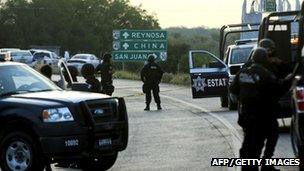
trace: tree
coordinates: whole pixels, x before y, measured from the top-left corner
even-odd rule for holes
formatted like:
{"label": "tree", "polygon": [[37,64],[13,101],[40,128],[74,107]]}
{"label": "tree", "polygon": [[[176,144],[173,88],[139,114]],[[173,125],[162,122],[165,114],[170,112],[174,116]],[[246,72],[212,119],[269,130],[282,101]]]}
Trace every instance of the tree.
{"label": "tree", "polygon": [[82,52],[88,52],[98,54],[101,52],[110,52],[112,49],[112,33],[113,29],[131,28],[150,29],[160,28],[158,22],[154,16],[150,15],[144,10],[139,7],[131,6],[128,0],[69,0],[65,1],[61,0],[34,0],[30,1],[24,0],[9,0],[0,6],[0,47],[14,47],[27,48],[31,45],[60,45],[62,50],[69,50],[73,53]]}

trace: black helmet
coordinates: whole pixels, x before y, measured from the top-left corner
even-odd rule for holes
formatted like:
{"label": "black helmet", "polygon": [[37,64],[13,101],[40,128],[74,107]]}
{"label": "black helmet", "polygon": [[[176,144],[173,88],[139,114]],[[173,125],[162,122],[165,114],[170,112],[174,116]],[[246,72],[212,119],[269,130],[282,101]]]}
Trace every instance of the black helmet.
{"label": "black helmet", "polygon": [[70,72],[72,78],[74,82],[77,82],[77,78],[78,72],[77,68],[74,66],[68,66],[68,68]]}
{"label": "black helmet", "polygon": [[155,55],[152,54],[148,56],[148,62],[151,63],[155,61]]}
{"label": "black helmet", "polygon": [[106,53],[105,55],[104,53],[103,60],[103,61],[107,61],[106,62],[110,61],[110,60],[112,57],[112,55],[108,53]]}
{"label": "black helmet", "polygon": [[41,67],[40,70],[41,73],[48,78],[51,79],[52,73],[52,67],[49,65],[45,65]]}
{"label": "black helmet", "polygon": [[268,38],[266,38],[261,40],[260,40],[258,44],[258,46],[266,49],[268,53],[273,53],[275,51],[276,47],[274,41]]}
{"label": "black helmet", "polygon": [[89,63],[85,64],[82,66],[81,73],[83,77],[93,76],[95,72],[94,66],[91,64],[87,64]]}
{"label": "black helmet", "polygon": [[256,47],[258,48],[254,49],[252,56],[252,59],[255,63],[264,64],[266,63],[268,59],[268,55],[266,49],[261,47]]}

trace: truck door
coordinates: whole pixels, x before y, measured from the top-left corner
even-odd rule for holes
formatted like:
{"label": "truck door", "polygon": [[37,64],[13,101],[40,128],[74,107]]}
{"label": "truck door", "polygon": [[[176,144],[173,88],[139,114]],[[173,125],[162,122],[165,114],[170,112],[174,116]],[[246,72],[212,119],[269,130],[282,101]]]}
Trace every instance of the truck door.
{"label": "truck door", "polygon": [[228,80],[227,66],[218,58],[214,55],[206,51],[202,50],[194,50],[189,52],[189,63],[191,83],[192,93],[193,98],[219,97],[223,96],[227,94]]}
{"label": "truck door", "polygon": [[58,61],[58,65],[60,76],[60,80],[58,82],[58,86],[63,89],[66,90],[68,87],[69,85],[70,87],[73,82],[70,72],[68,68],[63,59],[61,59]]}

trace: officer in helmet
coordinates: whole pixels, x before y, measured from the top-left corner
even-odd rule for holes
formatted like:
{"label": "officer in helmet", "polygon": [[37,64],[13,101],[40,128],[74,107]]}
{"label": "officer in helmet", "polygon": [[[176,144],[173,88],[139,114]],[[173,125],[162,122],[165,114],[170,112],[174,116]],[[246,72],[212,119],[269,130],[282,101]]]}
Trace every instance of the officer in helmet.
{"label": "officer in helmet", "polygon": [[282,72],[280,72],[280,67],[282,64],[283,63],[281,59],[279,59],[276,55],[276,48],[275,44],[271,39],[267,38],[264,39],[262,39],[258,44],[258,46],[266,49],[267,50],[267,54],[269,58],[269,62],[267,68],[273,72],[278,78],[284,78],[284,76],[287,76],[282,74]]}
{"label": "officer in helmet", "polygon": [[148,111],[150,110],[151,96],[151,90],[153,93],[154,99],[157,105],[157,109],[160,110],[162,109],[159,94],[159,83],[160,83],[164,72],[163,71],[160,67],[160,66],[155,63],[155,59],[154,55],[149,55],[148,57],[147,64],[142,68],[141,73],[141,79],[143,82],[143,93],[145,93],[146,97],[146,107],[144,110]]}
{"label": "officer in helmet", "polygon": [[[230,87],[230,92],[239,99],[239,116],[238,123],[243,128],[244,134],[244,138],[240,152],[240,158],[260,158],[261,153],[266,139],[277,132],[278,125],[275,113],[275,108],[279,99],[286,91],[290,86],[290,77],[283,80],[278,79],[274,73],[267,68],[270,62],[266,48],[257,47],[252,54],[252,61],[251,65],[241,69],[239,73],[237,74]],[[267,158],[272,157],[276,143],[269,143],[268,150],[272,153],[267,156]],[[241,170],[254,170],[258,171],[258,166],[243,166]],[[268,171],[278,170],[271,166],[267,166],[263,165],[261,170]]]}
{"label": "officer in helmet", "polygon": [[94,66],[91,64],[87,64],[89,63],[85,64],[84,64],[81,70],[81,73],[83,77],[84,77],[86,81],[85,81],[88,86],[88,88],[90,92],[100,93],[101,91],[101,86],[100,82],[96,79],[94,74],[95,72]]}
{"label": "officer in helmet", "polygon": [[52,69],[53,68],[49,65],[43,65],[40,69],[40,73],[44,74],[43,75],[51,80],[53,72]]}
{"label": "officer in helmet", "polygon": [[113,74],[113,67],[111,63],[111,58],[112,58],[111,54],[106,53],[103,57],[103,62],[97,66],[95,72],[100,74],[101,76],[102,93],[106,94],[111,96],[114,91],[113,80],[112,76]]}

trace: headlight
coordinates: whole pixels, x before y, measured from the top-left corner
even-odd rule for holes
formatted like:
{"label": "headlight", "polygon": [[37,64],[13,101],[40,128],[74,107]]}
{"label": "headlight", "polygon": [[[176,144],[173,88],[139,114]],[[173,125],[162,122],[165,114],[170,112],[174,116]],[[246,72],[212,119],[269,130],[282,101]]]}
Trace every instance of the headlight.
{"label": "headlight", "polygon": [[44,110],[42,114],[43,116],[43,121],[46,122],[50,123],[55,122],[61,122],[74,121],[73,115],[72,115],[70,111],[67,107],[62,107],[64,108],[58,108],[48,109]]}

